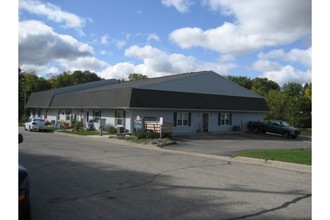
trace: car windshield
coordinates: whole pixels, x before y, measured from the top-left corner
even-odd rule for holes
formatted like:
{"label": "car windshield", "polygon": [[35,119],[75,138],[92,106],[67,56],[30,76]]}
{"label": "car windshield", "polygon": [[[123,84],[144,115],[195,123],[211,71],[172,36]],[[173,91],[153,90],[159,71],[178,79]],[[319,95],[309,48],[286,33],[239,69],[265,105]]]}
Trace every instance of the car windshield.
{"label": "car windshield", "polygon": [[33,121],[38,122],[44,122],[43,119],[33,119]]}
{"label": "car windshield", "polygon": [[287,122],[283,121],[281,123],[282,125],[287,127],[290,126]]}

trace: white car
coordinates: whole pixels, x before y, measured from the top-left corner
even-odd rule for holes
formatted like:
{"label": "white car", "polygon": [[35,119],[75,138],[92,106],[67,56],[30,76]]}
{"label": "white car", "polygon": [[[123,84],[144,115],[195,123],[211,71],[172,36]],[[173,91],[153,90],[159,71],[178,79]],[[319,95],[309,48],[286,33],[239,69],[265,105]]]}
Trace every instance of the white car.
{"label": "white car", "polygon": [[25,130],[34,131],[48,131],[48,127],[45,121],[41,118],[32,118],[27,122],[26,122],[24,126]]}

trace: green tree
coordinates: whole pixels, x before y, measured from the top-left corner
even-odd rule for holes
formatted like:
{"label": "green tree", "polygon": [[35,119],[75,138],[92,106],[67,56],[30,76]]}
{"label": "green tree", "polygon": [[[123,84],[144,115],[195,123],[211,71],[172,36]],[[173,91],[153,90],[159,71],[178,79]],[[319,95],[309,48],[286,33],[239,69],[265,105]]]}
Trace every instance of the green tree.
{"label": "green tree", "polygon": [[281,91],[277,90],[271,90],[266,94],[265,99],[267,103],[270,110],[265,115],[265,119],[270,119],[272,118],[277,119],[284,120],[295,126],[300,127],[311,127],[311,101],[304,94],[303,86],[298,83],[290,83],[283,86]]}
{"label": "green tree", "polygon": [[57,87],[64,87],[74,85],[71,77],[71,72],[63,72],[63,73],[57,76]]}
{"label": "green tree", "polygon": [[36,92],[51,89],[51,85],[47,80],[42,77],[38,77],[34,72],[22,72],[19,68],[19,94],[18,92],[19,98],[19,119],[20,121],[24,121],[28,112],[26,112],[25,107],[26,102],[30,96],[32,92]]}
{"label": "green tree", "polygon": [[266,78],[256,78],[252,80],[252,91],[262,96],[266,96],[270,90],[280,90],[280,86],[275,82]]}
{"label": "green tree", "polygon": [[130,82],[131,81],[144,79],[147,79],[148,77],[149,76],[137,73],[133,73],[128,76]]}
{"label": "green tree", "polygon": [[96,74],[86,70],[86,71],[83,72],[78,70],[76,71],[74,71],[71,75],[71,80],[74,85],[79,84],[90,82],[97,81],[99,81],[103,79],[101,78]]}
{"label": "green tree", "polygon": [[56,87],[57,88],[80,84],[90,82],[104,80],[98,76],[96,74],[89,71],[84,71],[84,72],[77,70],[73,72],[67,71],[69,72],[64,72],[56,77],[56,79],[54,83],[53,83]]}
{"label": "green tree", "polygon": [[306,90],[302,84],[298,83],[292,83],[294,82],[286,84],[283,86],[283,92],[286,94],[287,98],[287,105],[286,110],[285,119],[292,124],[299,127],[310,127],[311,125],[311,99],[308,99],[310,98],[304,94]]}
{"label": "green tree", "polygon": [[305,84],[304,89],[304,96],[311,101],[312,101],[312,85],[311,83],[309,84]]}
{"label": "green tree", "polygon": [[244,87],[249,90],[253,89],[252,88],[253,83],[251,79],[245,76],[232,76],[228,75],[227,77],[226,75],[226,78],[242,86],[243,87]]}
{"label": "green tree", "polygon": [[265,119],[275,119],[284,120],[286,119],[285,115],[287,104],[287,96],[282,92],[278,90],[271,90],[266,94],[265,99],[269,108],[269,113],[268,111],[265,115]]}
{"label": "green tree", "polygon": [[291,82],[291,83],[286,84],[283,86],[283,90],[286,95],[291,96],[302,96],[303,94],[303,88],[302,84],[298,83]]}

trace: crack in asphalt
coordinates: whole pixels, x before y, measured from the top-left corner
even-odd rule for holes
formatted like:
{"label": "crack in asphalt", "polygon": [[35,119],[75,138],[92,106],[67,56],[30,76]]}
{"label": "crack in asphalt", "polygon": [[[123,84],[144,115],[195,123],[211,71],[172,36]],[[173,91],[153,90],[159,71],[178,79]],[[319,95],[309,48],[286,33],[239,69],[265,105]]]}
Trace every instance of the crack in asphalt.
{"label": "crack in asphalt", "polygon": [[[76,197],[64,198],[54,198],[49,200],[49,203],[72,202],[105,194],[123,190],[135,188],[146,185],[151,184],[159,177],[164,174],[181,170],[191,169],[195,168],[210,167],[225,166],[229,166],[232,164],[228,163],[224,163],[222,164],[213,164],[193,166],[189,166],[172,169],[163,171],[153,175],[152,174],[150,179],[137,184],[121,187],[116,188],[93,193],[85,196]],[[286,202],[281,205],[280,206],[254,213],[227,219],[225,220],[237,220],[255,217],[258,216],[268,213],[287,208],[287,207],[304,199],[308,198],[312,196],[312,194],[308,194],[301,196],[294,199],[290,201]],[[110,200],[112,200],[117,199],[115,198],[117,197],[111,196],[106,197]]]}
{"label": "crack in asphalt", "polygon": [[[168,170],[163,171],[159,173],[152,175],[151,179],[148,180],[140,183],[128,186],[116,188],[110,190],[106,190],[98,192],[93,193],[82,197],[75,197],[63,198],[59,197],[50,199],[48,202],[51,203],[69,202],[73,202],[79,200],[89,198],[100,195],[117,191],[134,188],[147,185],[152,183],[160,176],[165,174],[166,173],[174,172],[175,171],[189,169],[194,168],[209,167],[224,166],[228,166],[228,164],[215,164],[211,165],[206,165],[190,166],[184,167]],[[110,198],[113,199],[113,197]]]}
{"label": "crack in asphalt", "polygon": [[301,200],[308,198],[312,196],[312,194],[309,194],[298,197],[290,201],[286,202],[279,206],[271,209],[266,210],[251,214],[246,215],[233,218],[227,219],[225,220],[237,220],[247,218],[254,217],[262,215],[266,213],[273,212],[282,209],[286,208],[290,205],[299,202]]}

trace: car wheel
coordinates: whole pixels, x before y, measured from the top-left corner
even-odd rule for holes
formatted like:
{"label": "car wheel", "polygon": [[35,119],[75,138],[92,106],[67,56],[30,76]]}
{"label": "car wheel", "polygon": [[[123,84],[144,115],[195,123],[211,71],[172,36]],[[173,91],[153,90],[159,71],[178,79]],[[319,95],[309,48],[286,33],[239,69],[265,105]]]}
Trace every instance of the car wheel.
{"label": "car wheel", "polygon": [[25,219],[27,220],[31,220],[31,208],[30,201],[28,201],[27,205],[27,209],[25,215]]}
{"label": "car wheel", "polygon": [[30,133],[32,130],[30,125],[29,128]]}
{"label": "car wheel", "polygon": [[285,138],[289,138],[290,136],[289,132],[284,132],[283,135]]}

